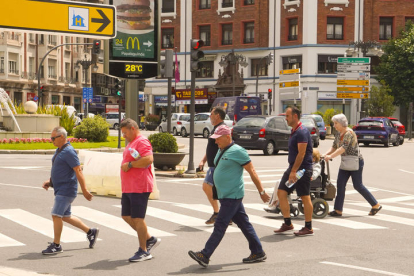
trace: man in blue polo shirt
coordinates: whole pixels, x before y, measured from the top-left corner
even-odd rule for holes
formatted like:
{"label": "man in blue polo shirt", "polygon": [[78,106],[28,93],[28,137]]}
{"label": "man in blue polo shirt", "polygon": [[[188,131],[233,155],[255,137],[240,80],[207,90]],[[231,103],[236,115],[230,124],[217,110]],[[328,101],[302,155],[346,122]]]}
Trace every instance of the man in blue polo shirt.
{"label": "man in blue polo shirt", "polygon": [[[292,127],[288,148],[289,148],[288,160],[289,166],[281,179],[277,194],[280,202],[280,208],[284,218],[284,222],[281,227],[281,228],[274,231],[277,234],[285,234],[293,231],[294,228],[291,222],[290,215],[290,209],[288,199],[288,194],[292,193],[295,188],[297,193],[297,194],[302,200],[304,206],[305,220],[305,227],[294,233],[297,236],[313,235],[312,222],[313,205],[310,196],[310,181],[312,174],[312,154],[313,150],[312,145],[312,140],[309,132],[307,128],[302,126],[302,123],[299,121],[301,114],[300,110],[295,106],[286,108],[286,120],[288,125]],[[305,169],[304,175],[297,181],[296,172]],[[295,184],[289,188],[285,185],[287,181]]]}
{"label": "man in blue polo shirt", "polygon": [[267,257],[263,249],[260,241],[245,211],[242,201],[244,194],[244,185],[243,174],[244,168],[248,172],[260,195],[263,202],[268,202],[270,198],[265,191],[257,174],[246,150],[238,145],[234,144],[231,137],[231,131],[229,127],[225,125],[218,126],[215,132],[211,137],[216,140],[219,150],[214,160],[215,168],[213,177],[221,207],[220,208],[214,226],[214,230],[207,242],[204,249],[198,252],[189,251],[188,254],[203,267],[207,267],[211,256],[221,241],[231,220],[239,227],[248,241],[251,253],[249,257],[243,259],[243,263],[251,263],[264,261]]}

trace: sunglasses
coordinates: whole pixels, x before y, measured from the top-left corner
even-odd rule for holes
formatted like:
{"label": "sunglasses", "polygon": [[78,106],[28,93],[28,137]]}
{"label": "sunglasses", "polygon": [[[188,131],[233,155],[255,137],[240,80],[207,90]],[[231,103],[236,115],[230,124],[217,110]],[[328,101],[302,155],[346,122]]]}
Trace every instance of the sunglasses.
{"label": "sunglasses", "polygon": [[59,136],[51,137],[52,142],[53,141],[55,141],[55,139],[61,137],[61,135],[57,135]]}

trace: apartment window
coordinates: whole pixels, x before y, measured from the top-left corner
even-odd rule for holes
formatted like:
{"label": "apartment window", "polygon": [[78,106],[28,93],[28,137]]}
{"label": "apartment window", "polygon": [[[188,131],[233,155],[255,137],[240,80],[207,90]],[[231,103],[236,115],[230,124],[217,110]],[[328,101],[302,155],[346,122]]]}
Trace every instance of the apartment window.
{"label": "apartment window", "polygon": [[233,36],[232,24],[223,24],[222,27],[222,45],[230,45],[234,42],[232,42]]}
{"label": "apartment window", "polygon": [[291,18],[293,19],[289,19],[289,28],[288,41],[293,41],[298,39],[298,19],[296,18]]}
{"label": "apartment window", "polygon": [[4,57],[0,57],[0,73],[4,73]]}
{"label": "apartment window", "polygon": [[48,66],[48,78],[52,79],[56,79],[57,78],[55,68],[54,66]]}
{"label": "apartment window", "polygon": [[162,3],[162,13],[174,13],[175,9],[174,10],[175,1],[173,0],[163,0]]}
{"label": "apartment window", "polygon": [[[68,44],[70,43],[70,37],[65,37],[65,43]],[[65,49],[68,50],[70,50],[71,45],[65,45]]]}
{"label": "apartment window", "polygon": [[52,104],[53,104],[56,105],[54,104],[59,104],[59,96],[57,95],[52,95],[51,100],[52,100]]}
{"label": "apartment window", "polygon": [[63,104],[69,106],[67,105],[71,105],[70,96],[63,96]]}
{"label": "apartment window", "polygon": [[199,4],[199,9],[210,9],[211,7],[211,0],[198,0],[200,1]]}
{"label": "apartment window", "polygon": [[29,57],[29,77],[30,79],[34,79],[35,65],[35,58],[33,57]]}
{"label": "apartment window", "polygon": [[42,34],[40,35],[39,36],[39,44],[43,45],[44,43],[45,45],[44,36],[43,34]]}
{"label": "apartment window", "polygon": [[292,69],[301,69],[302,67],[302,56],[291,56],[287,57],[284,57],[282,58],[283,70]]}
{"label": "apartment window", "polygon": [[18,105],[22,104],[23,98],[23,92],[14,92],[13,94],[14,98],[14,102]]}
{"label": "apartment window", "polygon": [[170,48],[174,48],[174,30],[173,28],[170,28],[166,29],[162,29],[162,47],[163,49]]}
{"label": "apartment window", "polygon": [[246,22],[248,23],[244,23],[244,43],[254,43],[254,22]]}
{"label": "apartment window", "polygon": [[333,73],[337,73],[337,59],[341,56],[333,55],[318,55],[318,73],[321,74]]}
{"label": "apartment window", "polygon": [[255,0],[244,0],[244,5],[254,5],[255,4]]}
{"label": "apartment window", "polygon": [[52,35],[50,35],[49,34],[48,39],[50,45],[55,45],[56,47],[57,43],[56,36]]}
{"label": "apartment window", "polygon": [[201,68],[196,72],[196,77],[199,78],[212,78],[214,74],[214,62],[212,61],[203,61],[202,64]]}
{"label": "apartment window", "polygon": [[233,0],[222,0],[222,8],[234,7],[233,6]]}
{"label": "apartment window", "polygon": [[343,35],[344,19],[341,17],[328,17],[327,20],[327,39],[330,40],[343,40]]}
{"label": "apartment window", "polygon": [[31,33],[29,35],[29,42],[31,43],[35,43],[35,34]]}
{"label": "apartment window", "polygon": [[[267,76],[268,74],[268,64],[267,66],[266,61],[263,57],[263,59],[251,59],[251,76]],[[260,65],[259,63],[260,61]]]}
{"label": "apartment window", "polygon": [[386,17],[382,17],[381,19],[380,17],[379,35],[379,39],[382,40],[388,40],[392,38],[393,34],[392,30],[393,28],[393,18]]}
{"label": "apartment window", "polygon": [[70,63],[65,63],[65,78],[66,82],[69,82],[70,76]]}
{"label": "apartment window", "polygon": [[19,74],[19,72],[17,68],[17,62],[15,61],[10,61],[8,62],[9,66],[9,70],[8,72],[12,74]]}
{"label": "apartment window", "polygon": [[211,40],[210,42],[211,36],[211,28],[208,24],[208,26],[200,26],[199,29],[200,39],[204,41],[206,47],[207,46],[211,46]]}

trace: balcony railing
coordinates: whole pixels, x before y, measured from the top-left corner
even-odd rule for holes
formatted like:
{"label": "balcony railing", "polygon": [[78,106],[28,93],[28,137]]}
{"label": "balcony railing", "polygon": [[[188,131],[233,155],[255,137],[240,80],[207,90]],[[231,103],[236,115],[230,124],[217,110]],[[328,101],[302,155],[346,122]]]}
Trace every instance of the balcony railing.
{"label": "balcony railing", "polygon": [[234,7],[233,6],[233,2],[222,2],[222,8]]}
{"label": "balcony railing", "polygon": [[170,48],[174,48],[174,44],[173,43],[170,43],[166,44],[162,44],[162,48],[165,49]]}
{"label": "balcony railing", "polygon": [[222,45],[232,45],[232,40],[222,40]]}
{"label": "balcony railing", "polygon": [[244,43],[246,44],[250,43],[254,43],[254,38],[244,38]]}
{"label": "balcony railing", "polygon": [[341,34],[327,34],[327,39],[332,40],[343,40],[343,35]]}
{"label": "balcony railing", "polygon": [[19,74],[19,70],[9,70],[9,74],[13,74],[18,75]]}
{"label": "balcony railing", "polygon": [[57,77],[58,76],[54,75],[49,74],[48,77],[50,79],[57,79]]}
{"label": "balcony railing", "polygon": [[289,41],[293,41],[298,39],[298,35],[289,35],[288,38]]}

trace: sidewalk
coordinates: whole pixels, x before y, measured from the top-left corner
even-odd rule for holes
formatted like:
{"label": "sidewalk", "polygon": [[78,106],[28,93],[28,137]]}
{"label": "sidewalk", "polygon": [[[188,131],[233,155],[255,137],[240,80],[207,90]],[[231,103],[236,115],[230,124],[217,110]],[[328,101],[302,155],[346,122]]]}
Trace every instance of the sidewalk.
{"label": "sidewalk", "polygon": [[187,178],[205,178],[206,171],[193,174],[186,174],[185,171],[187,170],[187,166],[178,166],[177,165],[176,170],[172,170],[164,171],[159,169],[155,169],[155,175],[157,176],[164,177],[168,177]]}
{"label": "sidewalk", "polygon": [[[53,155],[56,151],[56,149],[50,149],[48,150],[0,150],[0,154],[32,154]],[[124,147],[120,149],[116,148],[110,148],[102,147],[104,148],[100,148],[82,149],[83,150],[88,150],[102,152],[115,153],[119,152],[123,152],[125,148]],[[79,153],[79,149],[75,149],[77,153]]]}
{"label": "sidewalk", "polygon": [[[8,267],[0,266],[0,276],[34,276],[45,275],[45,273],[40,273],[24,270],[12,268]],[[49,274],[46,275],[53,276],[55,275]]]}

